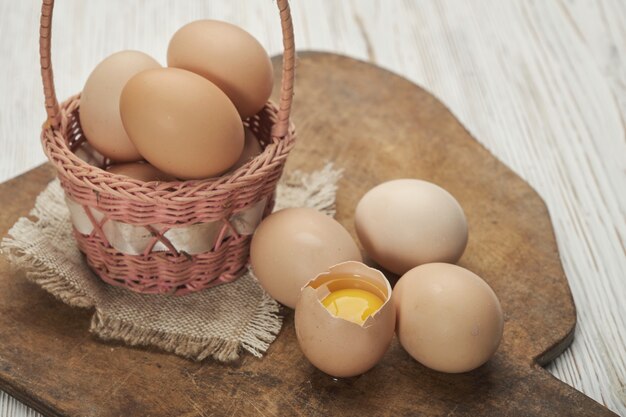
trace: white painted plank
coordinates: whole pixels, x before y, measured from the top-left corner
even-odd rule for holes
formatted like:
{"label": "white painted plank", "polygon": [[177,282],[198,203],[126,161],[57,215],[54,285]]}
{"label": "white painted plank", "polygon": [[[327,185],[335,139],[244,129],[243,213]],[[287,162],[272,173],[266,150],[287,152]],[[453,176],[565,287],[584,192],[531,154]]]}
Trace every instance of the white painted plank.
{"label": "white painted plank", "polygon": [[16,400],[4,392],[0,391],[0,417],[38,417],[42,415]]}
{"label": "white painted plank", "polygon": [[[298,48],[338,52],[376,63],[426,87],[446,103],[478,140],[538,190],[550,209],[563,263],[578,308],[579,324],[574,345],[547,368],[555,375],[618,413],[626,415],[626,311],[622,300],[626,294],[626,137],[626,2],[622,0],[471,0],[342,0],[299,0],[292,3]],[[202,16],[228,20],[250,30],[273,54],[281,52],[275,5],[268,0],[205,1],[138,0],[132,3],[121,0],[57,0],[54,31],[54,61],[60,98],[79,91],[88,73],[103,56],[123,48],[141,49],[164,61],[167,40],[184,23]],[[38,143],[39,129],[44,116],[37,63],[37,32],[39,5],[36,1],[0,1],[0,53],[4,64],[0,76],[0,139],[3,151],[0,155],[0,182],[44,162]],[[0,393],[0,417],[35,415],[5,395]]]}

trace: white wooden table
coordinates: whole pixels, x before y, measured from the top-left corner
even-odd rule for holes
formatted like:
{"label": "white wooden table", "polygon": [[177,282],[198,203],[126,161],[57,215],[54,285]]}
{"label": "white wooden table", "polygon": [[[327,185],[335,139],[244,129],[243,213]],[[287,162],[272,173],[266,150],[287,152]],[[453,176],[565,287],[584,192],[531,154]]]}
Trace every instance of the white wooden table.
{"label": "white wooden table", "polygon": [[[578,328],[573,345],[549,367],[550,372],[616,412],[626,414],[626,0],[292,0],[298,48],[331,51],[366,60],[388,68],[427,88],[445,102],[476,138],[541,193],[550,210],[563,263],[578,310]],[[92,68],[106,55],[121,49],[141,49],[163,62],[169,37],[180,25],[205,17],[227,20],[248,29],[274,54],[281,52],[277,13],[272,0],[188,0],[184,2],[168,0],[56,0],[53,52],[58,95],[63,98],[79,91]],[[38,139],[44,115],[38,60],[39,1],[0,0],[0,182],[40,165],[45,160]],[[0,417],[39,415],[5,394],[0,393]]]}

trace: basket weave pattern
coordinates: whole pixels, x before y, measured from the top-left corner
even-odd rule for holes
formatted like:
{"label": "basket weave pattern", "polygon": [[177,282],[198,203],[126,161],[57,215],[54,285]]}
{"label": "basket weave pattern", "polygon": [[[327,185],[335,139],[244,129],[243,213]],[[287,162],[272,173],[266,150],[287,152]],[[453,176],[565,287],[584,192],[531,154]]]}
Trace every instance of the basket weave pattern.
{"label": "basket weave pattern", "polygon": [[[289,152],[294,144],[295,132],[289,120],[293,90],[295,51],[288,0],[278,0],[283,32],[284,53],[280,103],[278,107],[270,102],[256,115],[246,120],[244,124],[256,135],[264,151],[251,161],[234,171],[214,179],[171,182],[143,182],[107,172],[82,160],[74,152],[85,140],[78,120],[79,94],[59,105],[55,95],[50,55],[51,22],[54,0],[44,0],[42,9],[40,49],[42,72],[48,118],[44,126],[41,138],[44,151],[55,168],[67,197],[83,207],[94,227],[89,236],[74,230],[80,250],[86,255],[89,265],[105,282],[143,293],[166,293],[182,295],[236,279],[243,271],[248,259],[250,236],[239,234],[229,220],[232,215],[243,211],[264,199],[267,203],[263,216],[270,214],[273,204],[273,195]],[[164,235],[169,229],[210,222],[220,222],[221,228],[212,251],[191,255],[176,249]],[[151,243],[141,255],[133,255],[122,253],[112,247],[102,229],[105,223],[111,220],[147,228],[153,237]],[[152,251],[157,241],[168,251]],[[95,210],[104,215],[100,220],[93,215]]]}

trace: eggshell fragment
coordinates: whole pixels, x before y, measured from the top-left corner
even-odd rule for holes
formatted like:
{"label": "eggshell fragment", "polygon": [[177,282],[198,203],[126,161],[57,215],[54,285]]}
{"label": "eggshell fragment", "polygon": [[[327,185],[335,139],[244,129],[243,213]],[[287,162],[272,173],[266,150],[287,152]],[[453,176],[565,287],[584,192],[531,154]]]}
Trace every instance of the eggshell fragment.
{"label": "eggshell fragment", "polygon": [[485,281],[471,271],[455,265],[442,263],[433,263],[419,266],[409,271],[399,280],[394,289],[394,302],[397,313],[397,332],[401,345],[416,360],[428,367],[438,371],[452,373],[466,372],[476,368],[488,361],[498,348],[503,332],[503,316],[499,300],[494,292]]}
{"label": "eggshell fragment", "polygon": [[400,275],[414,267],[425,263],[442,262],[455,263],[462,255],[466,247],[468,236],[467,222],[462,208],[450,193],[435,184],[415,179],[399,179],[383,183],[373,188],[364,195],[357,205],[355,216],[355,225],[358,237],[368,255],[383,267]]}
{"label": "eggshell fragment", "polygon": [[[303,288],[295,310],[295,326],[297,339],[303,353],[312,364],[323,372],[335,377],[351,377],[364,373],[376,365],[388,349],[394,334],[395,324],[395,309],[391,300],[392,291],[388,281],[382,273],[359,262],[352,261],[339,264],[330,268],[307,283]],[[332,315],[321,302],[330,292],[347,288],[360,288],[375,291],[385,301],[379,309],[366,319],[365,323],[361,325]],[[357,275],[359,279],[348,280],[344,277]]]}
{"label": "eggshell fragment", "polygon": [[291,308],[295,307],[301,289],[306,282],[335,264],[350,260],[362,261],[358,247],[348,232],[335,220],[331,217],[311,208],[291,208],[278,211],[267,217],[257,228],[252,239],[250,252],[252,269],[260,284],[274,299]]}
{"label": "eggshell fragment", "polygon": [[273,70],[271,60],[262,46],[252,35],[240,28],[229,23],[213,20],[200,20],[188,24],[177,31],[172,38],[168,47],[167,60],[170,67],[186,69],[201,75],[219,87],[234,103],[242,118],[246,118],[255,114],[261,110],[271,95],[273,84]]}
{"label": "eggshell fragment", "polygon": [[199,75],[184,70],[171,68],[163,68],[141,72],[129,80],[122,92],[120,100],[120,113],[125,128],[130,138],[141,154],[149,163],[164,172],[183,179],[203,179],[219,175],[229,169],[239,158],[243,150],[244,138],[243,125],[235,108],[226,95],[212,83]]}
{"label": "eggshell fragment", "polygon": [[160,68],[160,64],[150,56],[138,51],[121,51],[108,57],[98,64],[88,78],[81,95],[79,111],[79,118],[82,129],[88,141],[94,149],[115,161],[122,162],[136,161],[142,159],[138,151],[127,135],[121,120],[119,106],[121,92],[127,81],[139,72],[149,69]]}

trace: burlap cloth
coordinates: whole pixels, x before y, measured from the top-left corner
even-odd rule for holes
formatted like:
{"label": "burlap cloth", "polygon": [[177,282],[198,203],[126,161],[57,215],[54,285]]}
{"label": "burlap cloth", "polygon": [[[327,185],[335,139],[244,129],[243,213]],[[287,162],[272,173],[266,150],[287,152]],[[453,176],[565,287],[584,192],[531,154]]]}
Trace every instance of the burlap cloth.
{"label": "burlap cloth", "polygon": [[[65,303],[74,307],[95,308],[89,330],[102,339],[122,341],[130,345],[152,346],[195,360],[211,357],[224,362],[237,359],[242,350],[260,358],[280,331],[282,320],[278,303],[264,292],[250,272],[233,282],[185,296],[143,295],[105,284],[90,271],[77,247],[73,237],[68,212],[58,180],[53,180],[38,197],[29,217],[20,218],[2,241],[1,249],[15,266],[24,270],[27,278]],[[312,207],[334,216],[336,185],[341,173],[328,165],[321,170],[307,174],[297,171],[283,178],[277,187],[276,210],[287,207]]]}

